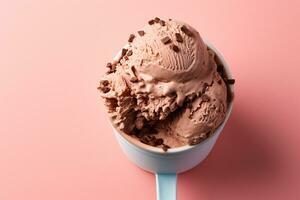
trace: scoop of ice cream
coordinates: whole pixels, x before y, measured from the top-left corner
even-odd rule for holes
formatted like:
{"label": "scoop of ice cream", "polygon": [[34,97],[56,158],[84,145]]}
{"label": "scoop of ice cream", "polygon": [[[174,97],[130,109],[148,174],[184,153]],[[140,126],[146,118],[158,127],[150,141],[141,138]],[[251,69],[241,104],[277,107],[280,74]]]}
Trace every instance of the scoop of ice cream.
{"label": "scoop of ice cream", "polygon": [[[141,30],[129,36],[128,43],[119,53],[111,64],[108,64],[109,72],[102,78],[99,88],[108,108],[108,112],[114,124],[121,130],[128,134],[136,135],[136,132],[151,127],[156,127],[159,136],[165,138],[166,144],[172,147],[183,145],[189,143],[197,138],[202,134],[213,130],[223,121],[226,110],[226,87],[218,73],[213,52],[208,49],[197,31],[186,23],[173,20],[164,21],[157,18],[151,21]],[[177,140],[176,144],[170,141]],[[170,136],[172,139],[166,139]],[[169,127],[165,127],[166,123]]]}
{"label": "scoop of ice cream", "polygon": [[186,96],[200,91],[204,83],[211,83],[212,79],[212,74],[215,66],[209,63],[209,55],[207,49],[198,32],[193,28],[187,24],[175,20],[163,21],[161,20],[156,23],[154,22],[147,25],[142,30],[137,33],[127,47],[130,56],[126,56],[125,59],[120,60],[121,65],[130,67],[134,66],[136,70],[136,75],[145,82],[146,87],[143,91],[158,96],[167,96],[176,93],[176,100],[178,105],[182,104]]}

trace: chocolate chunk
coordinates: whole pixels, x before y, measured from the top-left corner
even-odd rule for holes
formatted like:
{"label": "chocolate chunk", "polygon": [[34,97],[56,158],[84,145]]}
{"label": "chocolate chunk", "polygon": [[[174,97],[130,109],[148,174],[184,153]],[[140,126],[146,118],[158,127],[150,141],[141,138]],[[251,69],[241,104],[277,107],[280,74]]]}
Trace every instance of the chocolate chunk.
{"label": "chocolate chunk", "polygon": [[123,48],[122,51],[122,56],[124,56],[128,50]]}
{"label": "chocolate chunk", "polygon": [[141,37],[145,35],[145,33],[142,29],[141,31],[138,31],[138,33]]}
{"label": "chocolate chunk", "polygon": [[160,22],[160,18],[156,17],[155,16],[154,20],[157,24],[158,23]]}
{"label": "chocolate chunk", "polygon": [[163,151],[166,152],[167,152],[167,150],[171,147],[165,144],[163,144],[162,147]]}
{"label": "chocolate chunk", "polygon": [[175,33],[176,41],[182,43],[183,41],[183,39],[181,35],[179,34],[181,33]]}
{"label": "chocolate chunk", "polygon": [[137,82],[138,81],[137,77],[134,76],[130,78],[130,81],[133,82]]}
{"label": "chocolate chunk", "polygon": [[127,56],[131,56],[133,52],[131,51],[133,50],[128,50],[127,55]]}
{"label": "chocolate chunk", "polygon": [[135,35],[134,34],[130,34],[128,41],[129,42],[133,42],[133,41],[135,37]]}
{"label": "chocolate chunk", "polygon": [[148,22],[149,25],[153,25],[155,22],[156,21],[152,19],[149,21]]}
{"label": "chocolate chunk", "polygon": [[160,20],[159,22],[161,26],[165,26],[165,21],[164,20]]}
{"label": "chocolate chunk", "polygon": [[228,79],[225,81],[229,84],[234,84],[235,83],[235,79]]}
{"label": "chocolate chunk", "polygon": [[222,80],[220,79],[216,82],[221,85],[222,84]]}
{"label": "chocolate chunk", "polygon": [[174,45],[171,45],[172,50],[176,52],[176,53],[180,51],[179,47],[173,44]]}
{"label": "chocolate chunk", "polygon": [[161,40],[163,44],[167,44],[171,42],[171,39],[167,36],[161,39]]}
{"label": "chocolate chunk", "polygon": [[181,31],[187,35],[191,37],[193,36],[193,34],[184,24],[181,28]]}

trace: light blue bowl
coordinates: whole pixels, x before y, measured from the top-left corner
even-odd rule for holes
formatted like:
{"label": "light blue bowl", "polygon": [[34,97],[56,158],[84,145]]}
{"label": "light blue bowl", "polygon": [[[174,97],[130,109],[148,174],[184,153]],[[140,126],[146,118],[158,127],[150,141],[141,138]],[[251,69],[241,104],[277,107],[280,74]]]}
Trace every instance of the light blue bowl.
{"label": "light blue bowl", "polygon": [[[230,102],[228,106],[227,114],[224,121],[209,138],[196,145],[179,147],[170,149],[166,152],[159,148],[152,147],[144,148],[127,139],[131,136],[127,136],[113,127],[115,135],[123,151],[133,163],[145,170],[156,174],[157,194],[157,200],[172,200],[176,199],[176,185],[177,173],[186,171],[194,167],[203,161],[208,156],[226,123],[230,115],[232,108],[232,102]],[[216,56],[223,65],[229,78],[231,78],[231,75],[229,67],[222,56],[219,51],[206,41],[206,45],[215,52]],[[233,87],[231,86],[231,90],[233,93]]]}

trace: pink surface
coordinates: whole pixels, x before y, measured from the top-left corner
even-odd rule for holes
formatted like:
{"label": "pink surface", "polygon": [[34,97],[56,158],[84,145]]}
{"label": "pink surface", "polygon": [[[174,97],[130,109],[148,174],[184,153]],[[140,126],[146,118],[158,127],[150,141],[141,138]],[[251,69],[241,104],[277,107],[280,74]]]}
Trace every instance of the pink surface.
{"label": "pink surface", "polygon": [[91,200],[106,199],[155,199],[155,184],[154,176],[139,169],[130,163],[122,153],[105,118],[104,108],[96,89],[100,75],[104,73],[105,65],[126,41],[129,34],[138,29],[150,18],[156,16],[181,19],[193,25],[203,36],[207,38],[222,52],[232,68],[233,74],[237,81],[234,112],[212,153],[202,165],[179,176],[178,185],[178,199],[300,199],[300,172],[299,140],[300,92],[299,68],[300,58],[299,54],[300,44],[299,1],[246,1],[186,1],[168,2],[152,1],[148,3],[137,1],[61,1],[13,0],[0,2],[0,186],[0,200],[44,200],[87,199]]}

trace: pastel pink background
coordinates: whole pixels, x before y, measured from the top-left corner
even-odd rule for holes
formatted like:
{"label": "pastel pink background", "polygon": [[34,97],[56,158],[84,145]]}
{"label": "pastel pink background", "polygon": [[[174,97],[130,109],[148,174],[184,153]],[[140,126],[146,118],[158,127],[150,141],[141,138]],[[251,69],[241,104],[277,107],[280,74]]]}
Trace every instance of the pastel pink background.
{"label": "pastel pink background", "polygon": [[2,0],[0,4],[0,200],[59,200],[140,199],[149,200],[155,199],[155,181],[154,176],[139,169],[129,162],[121,151],[105,118],[104,108],[96,89],[100,75],[104,73],[105,65],[127,40],[129,34],[141,28],[151,17],[176,18],[189,23],[199,30],[200,34],[210,40],[224,55],[231,67],[236,81],[236,94],[233,114],[210,156],[203,164],[188,172],[181,174],[178,181],[178,198],[182,200],[207,199],[211,200],[226,199],[300,199],[300,120],[300,54],[300,18],[299,1],[243,1],[239,0],[225,1],[208,0],[204,1],[162,1],[154,0],[147,3],[140,1],[105,1],[53,0],[49,1],[31,0]]}

